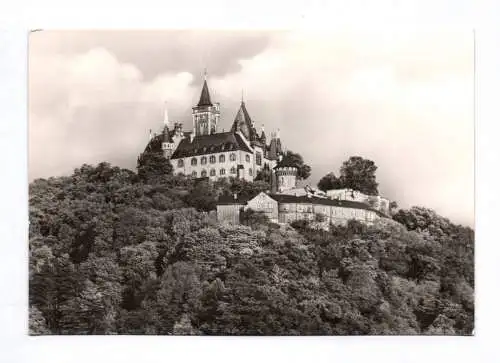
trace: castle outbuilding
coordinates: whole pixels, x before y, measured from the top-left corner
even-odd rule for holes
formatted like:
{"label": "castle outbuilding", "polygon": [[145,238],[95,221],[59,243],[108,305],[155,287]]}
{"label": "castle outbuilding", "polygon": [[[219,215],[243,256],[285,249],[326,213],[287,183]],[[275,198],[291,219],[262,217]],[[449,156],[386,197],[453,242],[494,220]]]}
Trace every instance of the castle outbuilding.
{"label": "castle outbuilding", "polygon": [[273,170],[271,192],[262,192],[251,198],[242,198],[237,195],[225,195],[220,197],[217,204],[217,216],[219,221],[223,223],[238,224],[240,220],[240,212],[250,209],[263,214],[272,222],[282,224],[287,224],[300,220],[308,220],[314,228],[328,229],[330,225],[345,225],[350,220],[355,220],[371,225],[376,219],[387,217],[382,209],[373,206],[364,200],[353,200],[346,198],[341,199],[337,194],[332,198],[328,194],[313,189],[307,186],[303,188],[296,187],[297,168],[286,161],[279,160]]}

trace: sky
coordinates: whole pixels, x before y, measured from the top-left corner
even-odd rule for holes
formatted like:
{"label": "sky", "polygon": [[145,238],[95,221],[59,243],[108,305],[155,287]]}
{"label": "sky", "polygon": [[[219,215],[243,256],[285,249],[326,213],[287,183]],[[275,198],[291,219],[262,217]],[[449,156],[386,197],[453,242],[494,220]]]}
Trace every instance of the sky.
{"label": "sky", "polygon": [[403,208],[415,205],[428,207],[458,223],[474,225],[474,47],[472,31],[402,30],[340,31],[311,31],[301,30],[279,31],[180,30],[170,31],[40,31],[29,34],[29,179],[66,175],[84,163],[93,164],[104,161],[134,170],[138,155],[148,143],[150,129],[161,131],[166,101],[171,122],[183,122],[186,131],[192,128],[191,109],[199,97],[205,67],[213,102],[221,102],[221,123],[218,130],[228,130],[236,114],[243,93],[247,108],[259,129],[263,123],[267,134],[279,128],[284,147],[301,154],[313,170],[307,183],[313,185],[328,172],[338,173],[342,162],[355,155],[373,160],[378,167],[377,178],[381,195],[397,202]]}

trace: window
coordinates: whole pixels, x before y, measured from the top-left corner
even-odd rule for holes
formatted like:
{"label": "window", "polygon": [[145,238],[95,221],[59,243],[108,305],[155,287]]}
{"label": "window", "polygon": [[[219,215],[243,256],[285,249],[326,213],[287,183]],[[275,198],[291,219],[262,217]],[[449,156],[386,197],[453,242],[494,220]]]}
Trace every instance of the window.
{"label": "window", "polygon": [[236,174],[236,168],[235,167],[231,167],[230,172],[232,174]]}
{"label": "window", "polygon": [[202,170],[201,175],[202,177],[206,177],[207,175],[207,171],[206,170]]}
{"label": "window", "polygon": [[250,156],[247,154],[245,157],[246,162],[250,162]]}
{"label": "window", "polygon": [[216,174],[216,170],[215,169],[211,169],[210,172],[210,176],[215,176]]}
{"label": "window", "polygon": [[224,156],[223,154],[219,156],[219,162],[221,163],[225,162],[225,154]]}
{"label": "window", "polygon": [[192,172],[192,177],[196,178],[197,176],[197,172],[195,171]]}
{"label": "window", "polygon": [[196,158],[192,158],[191,160],[191,164],[192,166],[196,166],[197,164],[197,159]]}
{"label": "window", "polygon": [[225,169],[223,168],[221,169],[220,170],[220,175],[225,175]]}
{"label": "window", "polygon": [[216,162],[216,157],[213,155],[209,157],[211,158],[209,159],[211,164],[217,163]]}
{"label": "window", "polygon": [[253,174],[252,168],[249,168],[249,175],[252,176]]}
{"label": "window", "polygon": [[204,155],[201,159],[201,164],[203,165],[207,164],[207,159]]}
{"label": "window", "polygon": [[256,164],[258,165],[262,165],[262,157],[261,153],[257,153],[256,156]]}
{"label": "window", "polygon": [[184,166],[184,162],[181,158],[179,161],[178,159],[177,166],[179,167],[183,167]]}
{"label": "window", "polygon": [[236,161],[236,154],[235,153],[231,153],[230,156],[230,161]]}

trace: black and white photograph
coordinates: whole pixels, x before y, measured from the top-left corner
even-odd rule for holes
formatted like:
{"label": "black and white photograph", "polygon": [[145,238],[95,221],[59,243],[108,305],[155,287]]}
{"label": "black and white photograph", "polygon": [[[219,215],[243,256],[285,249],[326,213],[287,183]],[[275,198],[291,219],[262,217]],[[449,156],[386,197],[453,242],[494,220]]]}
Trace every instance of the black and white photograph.
{"label": "black and white photograph", "polygon": [[475,178],[475,39],[473,30],[420,29],[337,31],[213,29],[115,30],[31,30],[28,37],[28,113],[29,252],[28,335],[353,336],[472,336],[475,328]]}

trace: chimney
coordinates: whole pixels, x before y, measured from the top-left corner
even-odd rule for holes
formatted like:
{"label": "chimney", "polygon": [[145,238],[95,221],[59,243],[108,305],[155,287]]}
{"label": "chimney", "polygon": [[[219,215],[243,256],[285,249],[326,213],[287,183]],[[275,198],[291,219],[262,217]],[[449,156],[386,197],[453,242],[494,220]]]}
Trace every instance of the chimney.
{"label": "chimney", "polygon": [[234,200],[237,200],[237,193],[234,193],[233,196]]}
{"label": "chimney", "polygon": [[150,128],[149,133],[149,140],[152,140],[152,131]]}
{"label": "chimney", "polygon": [[195,136],[193,131],[192,133],[191,131],[190,136],[190,142],[192,143],[194,139]]}
{"label": "chimney", "polygon": [[264,133],[264,124],[262,124],[261,127],[261,133]]}
{"label": "chimney", "polygon": [[276,138],[279,139],[280,137],[280,130],[278,127],[276,134]]}

